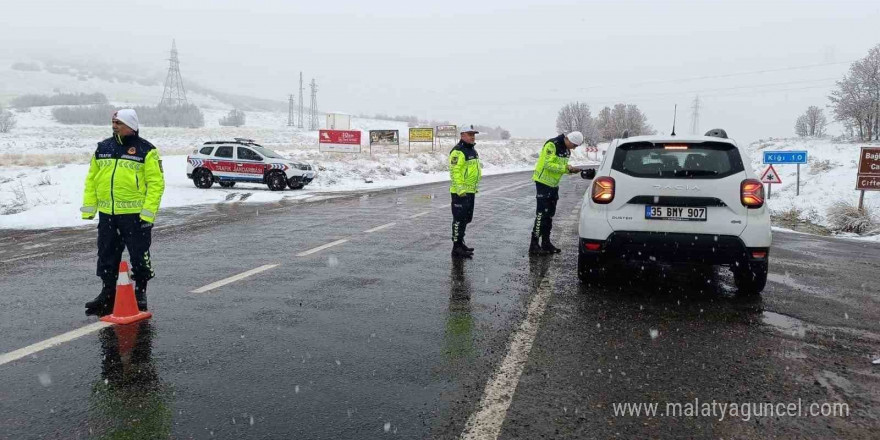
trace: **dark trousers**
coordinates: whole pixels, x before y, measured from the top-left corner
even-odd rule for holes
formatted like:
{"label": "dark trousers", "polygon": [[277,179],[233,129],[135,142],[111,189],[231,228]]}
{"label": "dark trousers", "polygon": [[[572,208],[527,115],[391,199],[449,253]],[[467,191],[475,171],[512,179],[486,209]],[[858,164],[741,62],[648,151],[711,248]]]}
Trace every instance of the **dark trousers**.
{"label": "dark trousers", "polygon": [[536,182],[536,198],[537,202],[536,213],[536,217],[532,233],[532,237],[536,239],[541,237],[548,238],[552,230],[553,216],[555,215],[558,198],[558,187],[552,187]]}
{"label": "dark trousers", "polygon": [[98,249],[97,275],[105,280],[116,280],[123,250],[127,248],[131,259],[132,278],[136,281],[146,281],[156,276],[151,266],[149,249],[151,244],[151,233],[153,225],[140,219],[138,214],[107,215],[100,212],[99,216],[97,245]]}
{"label": "dark trousers", "polygon": [[452,241],[455,243],[462,243],[464,239],[467,224],[471,222],[473,217],[475,194],[470,193],[460,197],[456,194],[451,194],[451,207],[453,219],[452,228]]}

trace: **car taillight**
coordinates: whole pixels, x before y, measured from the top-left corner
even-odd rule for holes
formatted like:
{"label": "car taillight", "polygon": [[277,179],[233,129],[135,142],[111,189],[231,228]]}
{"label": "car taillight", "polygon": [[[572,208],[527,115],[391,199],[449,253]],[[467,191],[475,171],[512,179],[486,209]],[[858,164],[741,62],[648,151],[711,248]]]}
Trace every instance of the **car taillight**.
{"label": "car taillight", "polygon": [[764,203],[764,188],[762,183],[755,179],[747,179],[742,181],[741,186],[741,203],[746,207],[750,209],[754,209],[762,207]]}
{"label": "car taillight", "polygon": [[607,204],[613,201],[615,190],[615,181],[612,177],[602,176],[604,177],[599,177],[594,180],[592,188],[592,199],[594,203],[601,204]]}

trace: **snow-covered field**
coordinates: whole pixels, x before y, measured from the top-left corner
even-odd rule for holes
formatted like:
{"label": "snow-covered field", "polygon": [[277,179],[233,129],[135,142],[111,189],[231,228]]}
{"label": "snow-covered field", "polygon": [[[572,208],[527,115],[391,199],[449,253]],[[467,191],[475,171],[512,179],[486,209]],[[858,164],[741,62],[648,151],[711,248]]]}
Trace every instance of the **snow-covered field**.
{"label": "snow-covered field", "polygon": [[[762,162],[763,152],[779,150],[808,150],[809,162],[805,165],[801,165],[800,194],[796,195],[797,165],[774,165],[783,183],[772,187],[772,193],[768,205],[775,216],[794,210],[800,210],[801,220],[828,227],[827,211],[835,202],[842,201],[854,204],[858,203],[859,191],[855,191],[856,173],[860,148],[867,144],[837,142],[827,139],[775,139],[755,142],[749,145],[748,149],[753,168],[759,176],[766,167]],[[880,193],[866,190],[864,204],[876,213],[880,213]],[[864,238],[880,242],[880,236],[876,232],[872,236]]]}
{"label": "snow-covered field", "polygon": [[[400,158],[395,147],[374,148],[372,156],[366,146],[361,154],[323,153],[317,149],[317,132],[300,131],[286,126],[287,114],[264,112],[247,112],[247,127],[221,127],[215,122],[225,111],[207,109],[205,128],[195,129],[142,127],[142,135],[156,145],[162,154],[167,185],[162,208],[240,201],[242,193],[251,193],[245,203],[271,202],[287,197],[302,198],[325,192],[378,189],[447,180],[448,176],[446,161],[452,143],[449,139],[433,153],[429,145],[414,145],[410,154],[404,142]],[[35,108],[29,112],[17,114],[19,125],[10,133],[0,135],[0,228],[40,228],[77,226],[90,224],[79,219],[83,182],[96,142],[108,136],[110,128],[98,126],[66,126],[53,122],[50,108]],[[233,189],[222,189],[217,186],[209,190],[199,190],[186,177],[186,154],[207,140],[229,139],[234,137],[245,137],[254,139],[286,156],[311,163],[319,169],[319,177],[303,191],[270,192],[264,185],[239,184]],[[542,145],[540,140],[513,140],[509,141],[477,141],[486,175],[525,170],[532,168]],[[353,118],[353,129],[397,129],[406,134],[406,123]],[[577,152],[574,161],[589,164],[586,153]]]}

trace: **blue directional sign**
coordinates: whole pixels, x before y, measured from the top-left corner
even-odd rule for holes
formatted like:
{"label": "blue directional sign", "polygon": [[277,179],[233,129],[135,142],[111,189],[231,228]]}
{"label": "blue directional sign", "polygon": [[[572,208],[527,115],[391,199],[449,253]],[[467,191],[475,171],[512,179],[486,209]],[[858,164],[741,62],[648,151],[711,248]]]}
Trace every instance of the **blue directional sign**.
{"label": "blue directional sign", "polygon": [[807,164],[808,153],[807,151],[763,151],[763,164]]}

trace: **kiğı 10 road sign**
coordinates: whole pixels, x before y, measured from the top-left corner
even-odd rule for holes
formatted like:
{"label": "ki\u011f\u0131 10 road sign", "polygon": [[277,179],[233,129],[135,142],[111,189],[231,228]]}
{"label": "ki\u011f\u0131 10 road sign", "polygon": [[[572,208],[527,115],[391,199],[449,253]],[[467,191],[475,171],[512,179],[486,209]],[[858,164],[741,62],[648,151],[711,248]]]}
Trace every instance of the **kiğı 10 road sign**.
{"label": "ki\u011f\u0131 10 road sign", "polygon": [[807,151],[763,151],[763,164],[806,164],[807,162],[808,155]]}

